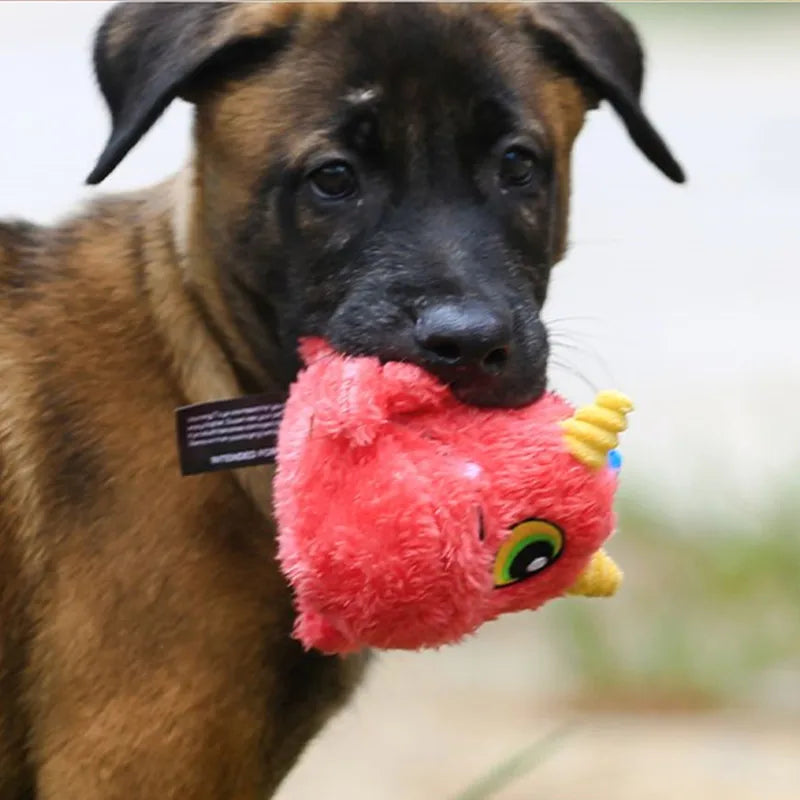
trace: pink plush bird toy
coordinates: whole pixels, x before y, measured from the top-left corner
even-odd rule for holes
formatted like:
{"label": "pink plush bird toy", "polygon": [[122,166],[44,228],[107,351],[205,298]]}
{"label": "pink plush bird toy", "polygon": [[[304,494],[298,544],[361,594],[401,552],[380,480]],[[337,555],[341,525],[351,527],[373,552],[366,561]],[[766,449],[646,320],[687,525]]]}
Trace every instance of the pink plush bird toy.
{"label": "pink plush bird toy", "polygon": [[486,409],[465,405],[431,375],[414,365],[338,355],[320,340],[307,340],[301,348],[306,366],[292,388],[280,431],[274,499],[279,531],[279,561],[294,591],[297,616],[294,635],[306,647],[329,653],[346,653],[366,647],[415,649],[453,643],[502,613],[540,607],[545,601],[567,594],[613,595],[622,575],[601,547],[614,530],[613,502],[619,466],[616,435],[625,428],[631,401],[616,392],[601,392],[593,404],[575,411],[556,394],[547,394],[533,404],[520,409]]}

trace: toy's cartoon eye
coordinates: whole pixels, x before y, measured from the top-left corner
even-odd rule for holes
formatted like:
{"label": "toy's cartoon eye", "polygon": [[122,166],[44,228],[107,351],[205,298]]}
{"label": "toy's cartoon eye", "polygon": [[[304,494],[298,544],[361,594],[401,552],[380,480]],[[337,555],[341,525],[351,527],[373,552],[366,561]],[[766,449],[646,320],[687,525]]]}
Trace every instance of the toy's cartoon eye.
{"label": "toy's cartoon eye", "polygon": [[539,519],[528,519],[514,526],[508,538],[501,546],[496,556],[493,572],[495,587],[501,587],[516,583],[537,574],[555,561],[562,551],[564,543],[563,533],[559,527],[552,523]]}

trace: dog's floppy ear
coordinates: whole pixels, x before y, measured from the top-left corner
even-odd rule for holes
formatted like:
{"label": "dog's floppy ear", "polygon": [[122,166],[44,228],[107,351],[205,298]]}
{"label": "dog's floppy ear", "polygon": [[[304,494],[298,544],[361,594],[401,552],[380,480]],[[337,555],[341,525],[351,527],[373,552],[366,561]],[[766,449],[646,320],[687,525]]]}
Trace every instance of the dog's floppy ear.
{"label": "dog's floppy ear", "polygon": [[649,160],[673,181],[680,183],[685,180],[684,172],[643,111],[640,100],[643,76],[643,53],[635,30],[625,18],[604,3],[584,2],[544,2],[529,6],[527,18],[536,39],[545,54],[555,59],[559,66],[574,75],[591,94],[598,98],[608,100],[622,119],[633,141]]}
{"label": "dog's floppy ear", "polygon": [[174,98],[188,92],[200,76],[225,67],[242,58],[267,58],[286,41],[291,24],[297,18],[297,5],[292,3],[241,5],[234,3],[150,2],[123,2],[112,8],[102,23],[95,40],[94,59],[97,78],[111,114],[112,131],[105,148],[86,182],[95,185],[103,180],[147,131]]}

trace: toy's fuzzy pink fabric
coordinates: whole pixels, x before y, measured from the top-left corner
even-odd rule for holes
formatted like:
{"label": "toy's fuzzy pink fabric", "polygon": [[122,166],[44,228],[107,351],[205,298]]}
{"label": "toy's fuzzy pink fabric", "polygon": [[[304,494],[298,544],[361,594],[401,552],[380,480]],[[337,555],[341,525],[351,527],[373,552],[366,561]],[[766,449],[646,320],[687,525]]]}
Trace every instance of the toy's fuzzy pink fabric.
{"label": "toy's fuzzy pink fabric", "polygon": [[[294,635],[307,647],[329,652],[346,652],[366,647],[415,649],[455,642],[500,613],[535,608],[565,592],[614,528],[613,499],[617,479],[610,468],[592,472],[566,452],[559,423],[574,410],[557,396],[549,393],[532,406],[515,410],[481,409],[462,404],[428,373],[412,365],[336,355],[322,341],[305,342],[301,351],[307,365],[292,389],[281,428],[274,495],[279,531],[279,561],[294,591],[298,615]],[[543,518],[557,524],[566,534],[561,556],[540,573],[511,586],[495,587],[491,568],[498,550],[514,525],[528,518]]]}

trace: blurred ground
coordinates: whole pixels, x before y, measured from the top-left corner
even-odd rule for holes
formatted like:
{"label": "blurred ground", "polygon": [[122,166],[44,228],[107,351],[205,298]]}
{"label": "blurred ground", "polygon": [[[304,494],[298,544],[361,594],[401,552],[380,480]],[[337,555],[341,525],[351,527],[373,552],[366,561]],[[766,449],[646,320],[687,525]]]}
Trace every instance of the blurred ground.
{"label": "blurred ground", "polygon": [[[567,600],[490,625],[468,643],[436,653],[382,655],[357,699],[319,738],[281,792],[280,799],[453,800],[486,770],[570,720],[573,727],[532,770],[495,796],[504,800],[798,800],[800,787],[800,427],[795,416],[800,387],[798,230],[800,219],[800,4],[653,3],[624,6],[641,30],[648,53],[645,106],[690,173],[687,187],[670,186],[635,152],[609,110],[594,112],[576,150],[571,252],[556,272],[547,311],[555,339],[553,384],[576,401],[586,401],[595,386],[618,386],[633,395],[639,407],[625,440],[621,532],[610,548],[627,571],[622,594],[610,601]],[[0,126],[0,216],[22,215],[46,222],[72,208],[106,132],[106,116],[89,72],[89,41],[106,3],[0,3],[0,95],[9,113]],[[112,191],[146,185],[173,171],[188,154],[189,108],[177,103],[101,190]]]}
{"label": "blurred ground", "polygon": [[280,792],[278,800],[303,800],[314,797],[359,800],[454,800],[475,779],[517,750],[569,722],[570,728],[538,765],[495,795],[498,800],[660,800],[725,798],[729,800],[797,800],[800,789],[800,744],[796,720],[741,713],[689,714],[558,714],[509,689],[492,691],[484,680],[474,690],[455,689],[422,673],[422,661],[412,666],[395,664],[379,667],[357,702],[330,726],[323,739],[313,746]]}

